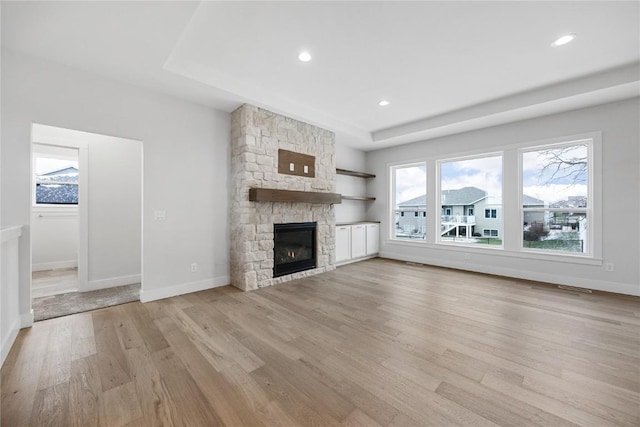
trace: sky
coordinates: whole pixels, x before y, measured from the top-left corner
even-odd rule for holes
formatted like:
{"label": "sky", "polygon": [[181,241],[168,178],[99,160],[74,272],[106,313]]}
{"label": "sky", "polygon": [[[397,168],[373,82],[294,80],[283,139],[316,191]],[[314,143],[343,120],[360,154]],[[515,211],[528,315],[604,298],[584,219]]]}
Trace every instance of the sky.
{"label": "sky", "polygon": [[453,190],[468,187],[475,187],[487,192],[489,197],[498,203],[502,200],[502,156],[487,157],[450,162],[443,162],[441,165],[441,190]]}
{"label": "sky", "polygon": [[397,168],[395,169],[396,177],[396,203],[400,203],[422,195],[426,194],[426,164],[421,164],[423,165],[409,167]]}
{"label": "sky", "polygon": [[546,151],[531,151],[523,154],[523,177],[523,193],[550,203],[565,200],[570,196],[588,196],[587,173],[575,174],[581,167],[581,165],[573,166],[562,165],[555,177],[548,171],[543,171],[543,166],[553,162],[553,154],[561,154],[563,159],[585,161],[588,156],[588,149],[586,145],[579,145],[561,153],[560,149]]}
{"label": "sky", "polygon": [[45,173],[71,166],[78,168],[78,161],[66,160],[55,159],[49,158],[37,157],[35,164],[35,173],[38,174]]}
{"label": "sky", "polygon": [[[566,149],[542,150],[523,153],[522,174],[523,194],[540,199],[549,203],[565,200],[570,196],[588,196],[586,173],[576,174],[588,156],[588,148],[584,144]],[[502,197],[502,155],[441,163],[441,190],[451,190],[471,186],[487,191],[489,197],[493,203],[501,203]],[[426,194],[426,164],[408,167],[396,168],[396,204]],[[554,154],[568,161],[578,161],[579,165],[573,166],[561,162],[559,171],[553,176],[552,172],[543,170],[545,164],[553,164]]]}

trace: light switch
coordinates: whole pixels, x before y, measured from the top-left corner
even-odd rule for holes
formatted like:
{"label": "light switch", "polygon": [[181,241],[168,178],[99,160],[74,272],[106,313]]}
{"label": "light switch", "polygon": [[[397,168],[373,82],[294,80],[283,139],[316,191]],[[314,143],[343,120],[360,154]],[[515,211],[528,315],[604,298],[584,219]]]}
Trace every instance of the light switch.
{"label": "light switch", "polygon": [[290,163],[289,168],[289,169],[291,172],[295,171],[295,165],[294,163]]}
{"label": "light switch", "polygon": [[162,210],[158,210],[154,211],[154,220],[158,221],[162,221],[166,220],[166,211]]}
{"label": "light switch", "polygon": [[307,174],[309,173],[309,169],[308,165],[304,165],[304,173]]}

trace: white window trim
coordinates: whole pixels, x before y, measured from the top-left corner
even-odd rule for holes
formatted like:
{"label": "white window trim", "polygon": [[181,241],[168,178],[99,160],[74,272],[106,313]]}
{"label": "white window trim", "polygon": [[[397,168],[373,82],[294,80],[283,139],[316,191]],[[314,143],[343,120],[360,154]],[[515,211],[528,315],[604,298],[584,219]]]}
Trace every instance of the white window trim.
{"label": "white window trim", "polygon": [[[498,146],[485,150],[466,151],[453,156],[431,156],[416,158],[406,162],[399,161],[386,164],[389,171],[387,186],[388,192],[387,207],[390,213],[390,227],[385,243],[394,246],[421,247],[423,248],[482,254],[493,254],[507,257],[589,265],[602,265],[602,131],[594,131],[539,140],[526,141]],[[519,196],[522,176],[519,152],[533,147],[563,143],[570,144],[583,140],[592,140],[592,160],[589,165],[593,184],[589,190],[591,199],[592,219],[590,223],[590,241],[593,246],[592,255],[579,254],[568,252],[539,252],[522,248],[522,228],[521,201]],[[441,209],[440,198],[433,196],[440,191],[439,169],[436,162],[453,158],[484,157],[497,152],[503,152],[503,247],[439,243],[436,243]],[[393,228],[395,224],[394,208],[395,204],[395,177],[393,172],[395,168],[427,163],[427,231],[426,240],[408,241],[394,238]],[[517,231],[514,236],[511,230]]]}
{"label": "white window trim", "polygon": [[[586,214],[588,224],[587,233],[587,245],[586,252],[582,253],[567,252],[550,250],[525,248],[523,232],[519,233],[519,247],[521,251],[529,253],[542,254],[564,255],[570,253],[574,256],[589,258],[601,258],[601,244],[595,244],[596,232],[600,243],[602,238],[601,229],[601,221],[598,227],[595,222],[601,219],[601,170],[601,133],[585,138],[567,141],[544,144],[522,148],[518,150],[518,173],[519,177],[518,184],[519,189],[518,200],[518,205],[520,212],[520,224],[523,224],[525,212],[577,212]],[[588,189],[587,200],[587,207],[583,208],[523,208],[523,200],[522,181],[523,169],[522,160],[525,153],[547,148],[556,148],[567,147],[577,145],[587,145],[588,149],[587,166]],[[596,206],[600,207],[598,214],[594,212]],[[596,169],[599,175],[595,177]],[[594,155],[597,149],[598,155]]]}
{"label": "white window trim", "polygon": [[[400,162],[388,165],[389,177],[389,182],[388,189],[389,201],[388,205],[389,209],[389,215],[388,240],[392,241],[408,243],[418,243],[423,244],[428,238],[428,226],[425,239],[410,240],[398,238],[396,237],[395,220],[395,210],[396,202],[395,198],[396,180],[396,169],[420,166],[425,166],[426,172],[426,177],[425,194],[428,201],[429,193],[428,189],[429,187],[429,167],[426,160],[421,160],[408,163]],[[427,215],[425,220],[428,224],[429,215]],[[401,217],[406,216],[401,214]],[[427,211],[428,209],[428,202],[427,204]]]}
{"label": "white window trim", "polygon": [[[441,196],[441,164],[446,163],[468,160],[479,159],[490,157],[495,157],[500,156],[502,159],[502,196],[504,204],[504,152],[500,150],[490,150],[487,152],[478,152],[474,154],[469,154],[457,156],[448,156],[444,158],[435,159],[436,167],[436,194]],[[458,242],[442,240],[440,232],[441,226],[441,215],[435,219],[435,225],[434,232],[436,237],[435,242],[440,245],[448,245],[466,248],[475,248],[483,244]],[[442,198],[437,196],[437,212],[442,212]],[[493,245],[492,251],[496,249],[501,250],[504,248],[504,240],[500,245]],[[503,218],[497,218],[497,208],[496,210],[496,218],[492,218],[500,221],[504,231]]]}

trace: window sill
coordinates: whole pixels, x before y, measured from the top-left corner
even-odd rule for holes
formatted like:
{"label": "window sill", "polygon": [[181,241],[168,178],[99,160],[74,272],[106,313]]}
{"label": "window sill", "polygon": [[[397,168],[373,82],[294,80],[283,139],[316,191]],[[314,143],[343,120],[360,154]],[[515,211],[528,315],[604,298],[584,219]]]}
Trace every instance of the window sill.
{"label": "window sill", "polygon": [[599,266],[603,265],[603,259],[590,256],[580,255],[576,255],[565,253],[546,253],[534,251],[511,251],[503,249],[502,246],[488,247],[481,247],[467,245],[443,243],[428,243],[424,241],[403,241],[391,239],[387,239],[385,243],[392,246],[406,246],[414,248],[419,247],[430,249],[445,250],[455,252],[461,252],[474,253],[482,255],[493,255],[516,258],[554,262]]}

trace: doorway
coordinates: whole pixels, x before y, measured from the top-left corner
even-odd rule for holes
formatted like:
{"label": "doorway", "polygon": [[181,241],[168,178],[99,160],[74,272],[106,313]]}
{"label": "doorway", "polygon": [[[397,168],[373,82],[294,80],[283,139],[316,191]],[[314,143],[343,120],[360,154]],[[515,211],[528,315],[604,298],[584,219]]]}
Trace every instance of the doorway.
{"label": "doorway", "polygon": [[31,297],[35,321],[138,300],[141,287],[142,231],[142,142],[138,141],[38,124],[33,124],[31,145],[33,162],[32,173],[32,215],[31,219],[32,275]]}

